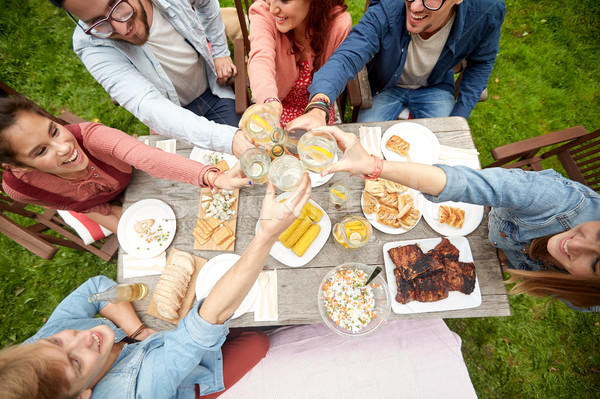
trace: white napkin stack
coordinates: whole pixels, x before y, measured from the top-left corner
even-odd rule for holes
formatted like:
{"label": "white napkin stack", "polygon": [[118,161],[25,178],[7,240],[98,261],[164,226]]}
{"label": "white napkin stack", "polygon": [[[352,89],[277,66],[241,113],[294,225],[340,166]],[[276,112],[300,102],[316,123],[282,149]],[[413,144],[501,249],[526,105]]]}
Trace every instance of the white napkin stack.
{"label": "white napkin stack", "polygon": [[170,153],[176,153],[176,139],[168,139],[166,140],[161,140],[156,142],[156,147]]}
{"label": "white napkin stack", "polygon": [[474,169],[481,169],[479,158],[479,152],[474,149],[466,149],[440,145],[440,150],[439,163],[445,164],[453,166],[457,165],[461,165],[470,167]]}
{"label": "white napkin stack", "polygon": [[369,154],[374,155],[380,158],[384,158],[381,151],[381,138],[382,136],[381,127],[371,127],[359,126],[359,132],[360,142],[361,144]]}
{"label": "white napkin stack", "polygon": [[162,253],[152,258],[139,258],[125,254],[123,257],[123,278],[129,278],[161,274],[163,271],[166,264],[166,252],[162,252]]}
{"label": "white napkin stack", "polygon": [[[269,274],[269,282],[265,287],[265,291],[259,283],[259,289],[254,311],[254,321],[274,321],[278,320],[278,301],[277,286],[278,288],[277,279],[277,269],[273,270],[260,272]],[[264,305],[261,310],[261,303]],[[265,299],[261,302],[261,297]]]}

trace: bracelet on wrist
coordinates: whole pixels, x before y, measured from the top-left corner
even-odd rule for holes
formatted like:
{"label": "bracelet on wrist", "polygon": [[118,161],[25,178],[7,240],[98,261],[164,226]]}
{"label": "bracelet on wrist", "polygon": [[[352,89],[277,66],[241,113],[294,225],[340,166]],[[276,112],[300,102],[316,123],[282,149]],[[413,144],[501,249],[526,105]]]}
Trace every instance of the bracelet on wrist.
{"label": "bracelet on wrist", "polygon": [[331,107],[331,104],[330,99],[324,96],[319,96],[317,97],[313,97],[310,102],[317,102],[315,101],[323,102],[327,107]]}
{"label": "bracelet on wrist", "polygon": [[374,180],[380,177],[383,167],[383,159],[380,158],[373,155],[370,156],[375,160],[375,166],[373,172],[370,174],[365,174],[363,175],[366,180]]}
{"label": "bracelet on wrist", "polygon": [[275,102],[281,103],[281,102],[278,98],[274,97],[269,97],[264,100],[264,103]]}
{"label": "bracelet on wrist", "polygon": [[221,175],[225,173],[221,171],[217,171],[214,175],[212,179],[208,179],[211,180],[213,180],[209,182],[209,185],[208,185],[211,190],[215,188],[216,187],[215,185],[216,179]]}
{"label": "bracelet on wrist", "polygon": [[128,336],[131,337],[129,338],[135,339],[146,327],[144,323],[142,323],[138,329]]}
{"label": "bracelet on wrist", "polygon": [[329,121],[330,115],[330,108],[323,104],[318,102],[312,102],[308,104],[308,105],[305,109],[304,114],[308,113],[310,110],[315,109],[319,109],[326,113],[325,119],[326,123]]}

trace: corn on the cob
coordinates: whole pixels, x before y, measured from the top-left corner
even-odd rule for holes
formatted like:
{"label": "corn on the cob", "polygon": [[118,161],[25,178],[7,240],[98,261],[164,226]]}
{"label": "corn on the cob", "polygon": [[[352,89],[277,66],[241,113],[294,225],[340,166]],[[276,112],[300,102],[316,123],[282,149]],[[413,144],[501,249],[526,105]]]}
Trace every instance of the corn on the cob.
{"label": "corn on the cob", "polygon": [[323,214],[323,212],[318,208],[309,202],[307,202],[303,209],[305,209],[307,213],[308,216],[316,223],[318,223],[321,218]]}
{"label": "corn on the cob", "polygon": [[304,233],[308,230],[312,223],[312,220],[309,218],[303,218],[300,223],[297,227],[288,238],[281,243],[287,248],[292,248],[295,243],[301,238]]}
{"label": "corn on the cob", "polygon": [[303,219],[307,218],[306,212],[303,208],[300,215],[283,233],[282,232],[278,238],[282,243],[289,237],[298,226],[302,220]]}
{"label": "corn on the cob", "polygon": [[303,256],[306,251],[313,242],[320,232],[321,228],[318,224],[311,224],[313,225],[307,230],[293,247],[292,250],[299,257]]}

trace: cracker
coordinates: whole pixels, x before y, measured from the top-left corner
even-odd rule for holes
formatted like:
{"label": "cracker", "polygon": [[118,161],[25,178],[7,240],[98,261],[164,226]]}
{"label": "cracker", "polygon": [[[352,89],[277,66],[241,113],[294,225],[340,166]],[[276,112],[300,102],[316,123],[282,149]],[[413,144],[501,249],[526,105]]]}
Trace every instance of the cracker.
{"label": "cracker", "polygon": [[221,160],[215,165],[221,172],[225,172],[229,170],[230,168],[226,160]]}
{"label": "cracker", "polygon": [[232,235],[226,239],[221,243],[217,245],[223,250],[227,250],[230,246],[235,240],[236,239],[234,235]]}
{"label": "cracker", "polygon": [[228,238],[233,235],[233,233],[230,228],[226,226],[222,226],[216,230],[215,231],[212,236],[214,242],[218,245],[225,241]]}

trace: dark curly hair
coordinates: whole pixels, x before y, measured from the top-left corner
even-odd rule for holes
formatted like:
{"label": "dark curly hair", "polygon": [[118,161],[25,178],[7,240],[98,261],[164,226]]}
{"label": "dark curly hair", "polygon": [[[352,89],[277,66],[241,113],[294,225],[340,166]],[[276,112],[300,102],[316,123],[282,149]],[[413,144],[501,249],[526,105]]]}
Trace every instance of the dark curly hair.
{"label": "dark curly hair", "polygon": [[[345,0],[311,0],[311,4],[308,13],[306,30],[309,35],[311,48],[315,54],[315,58],[313,66],[313,73],[317,71],[322,64],[321,59],[324,48],[325,39],[328,33],[328,28],[331,21],[347,10],[348,6],[345,4]],[[332,15],[332,10],[337,6],[342,7]]]}
{"label": "dark curly hair", "polygon": [[43,115],[33,103],[29,102],[22,98],[18,97],[0,97],[0,163],[5,163],[17,166],[22,166],[15,158],[15,151],[9,144],[5,137],[5,132],[14,125],[15,125],[20,113],[27,112],[37,113]]}

